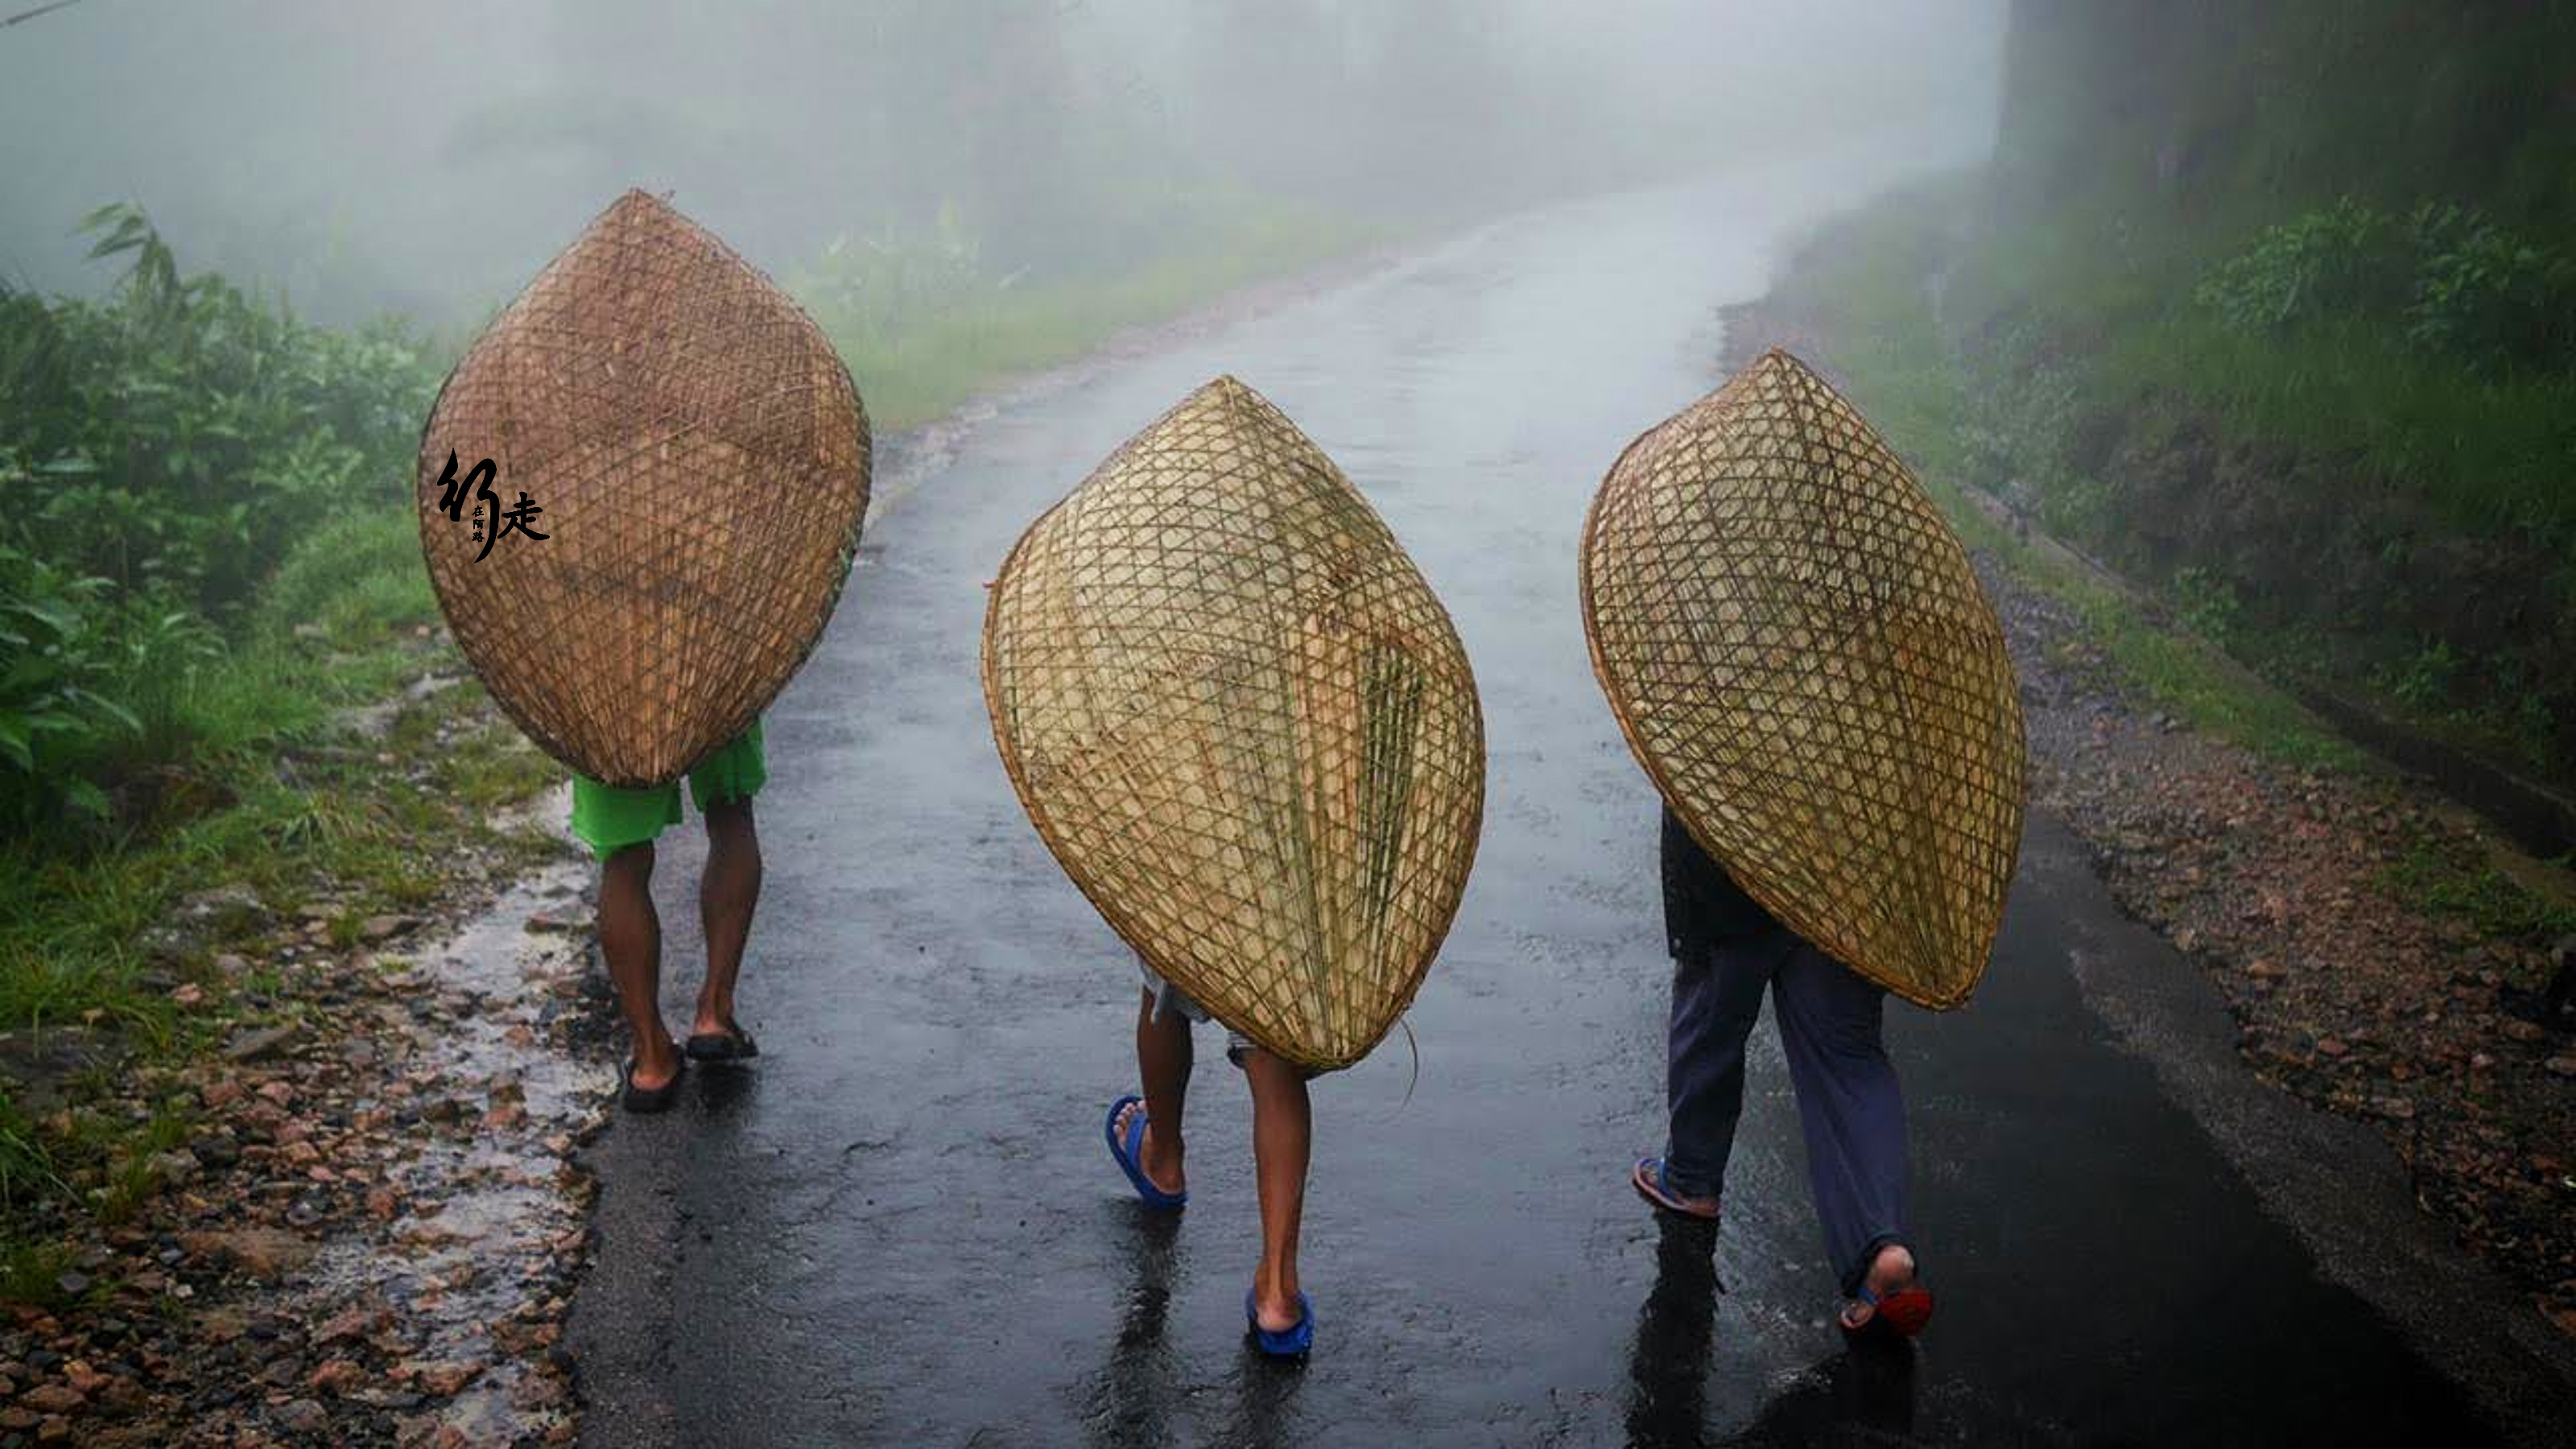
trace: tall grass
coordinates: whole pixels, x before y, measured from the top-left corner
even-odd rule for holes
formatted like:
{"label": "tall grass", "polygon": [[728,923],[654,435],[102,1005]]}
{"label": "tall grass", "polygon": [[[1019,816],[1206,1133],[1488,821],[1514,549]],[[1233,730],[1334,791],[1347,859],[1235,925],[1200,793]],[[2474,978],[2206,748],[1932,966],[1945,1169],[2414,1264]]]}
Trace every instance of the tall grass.
{"label": "tall grass", "polygon": [[2198,311],[2181,311],[2156,326],[2120,334],[2099,361],[2108,378],[2131,387],[2169,390],[2208,405],[2236,433],[2323,455],[2350,458],[2358,470],[2395,483],[2462,534],[2516,534],[2546,543],[2576,563],[2576,373],[2482,373],[2406,345],[2384,327],[2362,319],[2324,319],[2283,337],[2245,333]]}
{"label": "tall grass", "polygon": [[[1951,224],[1929,269],[1907,240],[1876,241],[1889,277],[1946,276],[1940,339],[1967,356],[1974,403],[1963,424],[1980,472],[2054,530],[2166,587],[2232,603],[2231,651],[2269,673],[2366,699],[2420,731],[2543,778],[2576,781],[2576,253],[2528,221],[2517,231],[2442,193],[2319,200],[2275,187],[2209,194],[2185,210],[2125,173],[2100,171],[2039,203],[1974,177],[1926,205],[1991,213],[1975,226]],[[1853,222],[1853,233],[1941,230],[1883,208]],[[1858,245],[1838,229],[1827,248]]]}

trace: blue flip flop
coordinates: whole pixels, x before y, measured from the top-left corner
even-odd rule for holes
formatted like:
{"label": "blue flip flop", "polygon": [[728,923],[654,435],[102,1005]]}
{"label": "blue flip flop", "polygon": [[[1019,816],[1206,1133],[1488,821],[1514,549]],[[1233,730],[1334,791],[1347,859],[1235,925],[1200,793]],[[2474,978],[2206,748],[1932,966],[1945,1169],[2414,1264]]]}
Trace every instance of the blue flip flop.
{"label": "blue flip flop", "polygon": [[1261,1325],[1258,1316],[1254,1291],[1248,1289],[1245,1303],[1248,1325],[1257,1348],[1266,1356],[1277,1358],[1302,1358],[1310,1353],[1316,1324],[1310,1301],[1303,1291],[1296,1296],[1301,1316],[1296,1324],[1284,1331],[1273,1331]]}
{"label": "blue flip flop", "polygon": [[1112,1102],[1104,1122],[1104,1136],[1111,1154],[1145,1204],[1150,1208],[1167,1211],[1178,1210],[1186,1205],[1188,1192],[1168,1193],[1158,1188],[1142,1170],[1138,1157],[1147,1119],[1141,1110],[1131,1120],[1131,1129],[1123,1143],[1118,1132],[1118,1117],[1129,1105],[1142,1102],[1138,1095],[1128,1094]]}
{"label": "blue flip flop", "polygon": [[1718,1214],[1698,1210],[1671,1189],[1667,1175],[1667,1164],[1662,1157],[1639,1158],[1632,1167],[1631,1184],[1640,1197],[1656,1208],[1675,1216],[1698,1222],[1716,1222]]}

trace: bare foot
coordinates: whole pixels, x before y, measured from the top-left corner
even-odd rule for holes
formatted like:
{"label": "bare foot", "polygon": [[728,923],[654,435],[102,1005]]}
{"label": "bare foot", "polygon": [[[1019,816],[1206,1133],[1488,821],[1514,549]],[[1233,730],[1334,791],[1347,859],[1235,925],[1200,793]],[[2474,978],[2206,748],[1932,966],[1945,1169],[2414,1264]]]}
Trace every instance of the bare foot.
{"label": "bare foot", "polygon": [[733,1032],[731,1003],[725,1003],[720,1007],[715,1003],[701,1001],[697,1009],[691,1029],[692,1036],[729,1035]]}
{"label": "bare foot", "polygon": [[1260,1327],[1276,1334],[1294,1329],[1304,1315],[1298,1301],[1299,1287],[1293,1267],[1285,1268],[1274,1277],[1265,1267],[1256,1271],[1254,1290],[1255,1316]]}
{"label": "bare foot", "polygon": [[665,1038],[654,1045],[639,1044],[628,1079],[633,1086],[644,1091],[657,1090],[669,1084],[679,1073],[681,1060],[677,1045]]}
{"label": "bare foot", "polygon": [[[1156,1126],[1149,1117],[1146,1121],[1137,1152],[1138,1165],[1146,1177],[1158,1190],[1176,1196],[1185,1190],[1184,1148],[1176,1142],[1167,1148],[1156,1132]],[[1120,1141],[1124,1142],[1132,1125],[1132,1117],[1145,1112],[1145,1104],[1140,1100],[1130,1104],[1119,1113],[1114,1129]]]}
{"label": "bare foot", "polygon": [[[1912,1253],[1901,1244],[1887,1244],[1876,1254],[1866,1278],[1866,1287],[1879,1299],[1912,1286],[1916,1280],[1916,1265]],[[1866,1325],[1875,1314],[1875,1306],[1856,1299],[1844,1306],[1840,1319],[1847,1328],[1858,1329]]]}

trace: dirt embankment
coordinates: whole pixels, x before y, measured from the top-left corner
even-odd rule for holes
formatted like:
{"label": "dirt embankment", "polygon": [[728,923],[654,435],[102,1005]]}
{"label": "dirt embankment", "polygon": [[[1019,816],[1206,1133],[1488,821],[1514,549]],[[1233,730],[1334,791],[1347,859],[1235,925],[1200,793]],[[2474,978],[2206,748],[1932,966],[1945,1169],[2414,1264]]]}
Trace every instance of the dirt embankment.
{"label": "dirt embankment", "polygon": [[[123,1221],[54,1218],[65,1237],[42,1302],[0,1310],[0,1444],[132,1446],[481,1445],[569,1441],[576,1427],[570,1365],[555,1346],[585,1243],[589,1184],[569,1163],[578,1142],[599,1123],[608,1073],[594,1049],[599,983],[585,968],[589,918],[576,854],[531,865],[524,856],[475,847],[441,863],[456,886],[434,913],[369,917],[352,942],[331,930],[344,905],[327,897],[280,911],[243,884],[201,890],[169,918],[152,949],[180,957],[212,950],[222,989],[180,986],[182,1007],[256,1006],[264,1023],[231,1026],[204,1061],[135,1070],[107,1062],[105,1089],[45,1096],[62,1115],[136,1113],[172,1094],[193,1102],[185,1135],[134,1167],[151,1180]],[[489,704],[455,730],[493,725]]]}
{"label": "dirt embankment", "polygon": [[[2203,407],[2173,394],[2133,398],[2122,411],[2082,414],[2064,451],[2065,466],[2111,483],[2092,545],[2128,575],[2197,592],[2267,659],[2267,669],[2457,755],[2464,769],[2501,771],[2540,807],[2524,844],[2547,855],[2576,847],[2562,763],[2576,754],[2576,613],[2560,607],[2566,560],[2533,537],[2467,533],[2362,459],[2237,438]],[[2035,385],[2038,378],[1998,377],[1999,389]]]}
{"label": "dirt embankment", "polygon": [[[2021,680],[2033,754],[2033,802],[2078,830],[2125,911],[2158,929],[2217,982],[2240,1026],[2239,1052],[2255,1074],[2317,1107],[2373,1123],[2412,1171],[2419,1203],[2524,1291],[2531,1309],[2576,1336],[2576,1041],[2539,1023],[2535,1000],[2569,947],[2530,939],[2488,939],[2466,920],[2420,909],[2388,884],[2429,855],[2484,858],[2475,822],[2424,783],[2391,773],[2301,770],[2191,729],[2125,688],[2116,668],[2073,609],[1981,557],[1978,567],[2001,611]],[[1727,318],[1731,367],[1768,344],[1787,345],[1822,364],[1834,355],[1833,341],[1803,319],[1752,305]]]}

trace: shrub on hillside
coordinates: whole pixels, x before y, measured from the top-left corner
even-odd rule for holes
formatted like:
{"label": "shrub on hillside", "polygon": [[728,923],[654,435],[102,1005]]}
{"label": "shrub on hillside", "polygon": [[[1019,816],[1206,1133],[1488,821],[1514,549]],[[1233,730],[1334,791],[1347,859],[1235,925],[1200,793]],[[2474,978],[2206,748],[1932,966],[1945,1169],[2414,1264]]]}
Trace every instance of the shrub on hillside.
{"label": "shrub on hillside", "polygon": [[400,497],[397,461],[409,453],[431,381],[417,346],[393,328],[343,334],[301,324],[282,307],[248,297],[217,274],[182,275],[170,250],[137,209],[113,206],[91,216],[95,257],[131,257],[130,271],[108,297],[95,301],[0,294],[0,455],[12,463],[7,529],[15,542],[51,563],[131,589],[158,588],[191,607],[218,612],[244,600],[302,529],[330,510]]}
{"label": "shrub on hillside", "polygon": [[2411,218],[2408,235],[2416,258],[2417,280],[2407,311],[2407,337],[2415,345],[2482,364],[2501,361],[2545,366],[2576,359],[2576,262],[2563,252],[2533,245],[2502,230],[2472,209],[2426,203]]}
{"label": "shrub on hillside", "polygon": [[111,206],[89,217],[94,257],[128,259],[128,272],[103,299],[41,298],[0,284],[0,686],[0,830],[36,829],[64,813],[107,814],[106,784],[125,768],[179,757],[201,730],[188,713],[192,677],[219,661],[249,620],[247,606],[299,539],[352,512],[387,511],[396,501],[433,380],[418,346],[397,327],[340,333],[309,326],[213,274],[187,275],[139,209]]}
{"label": "shrub on hillside", "polygon": [[0,805],[12,826],[30,825],[45,804],[66,803],[92,814],[105,814],[106,795],[76,772],[75,765],[143,732],[139,716],[109,693],[119,675],[112,586],[105,579],[70,574],[16,549],[0,544]]}
{"label": "shrub on hillside", "polygon": [[2554,367],[2576,359],[2576,259],[2505,231],[2474,209],[2429,201],[2401,220],[2348,197],[2262,230],[2246,250],[2215,267],[2196,289],[2195,298],[2237,331],[2287,332],[2305,324],[2341,319],[2388,321],[2401,330],[2409,345],[2482,370],[2506,366]]}
{"label": "shrub on hillside", "polygon": [[2197,298],[2237,329],[2248,331],[2281,330],[2307,320],[2353,311],[2387,311],[2403,304],[2412,271],[2387,216],[2347,196],[2330,206],[2263,229],[2246,251],[2222,263],[2197,289]]}

